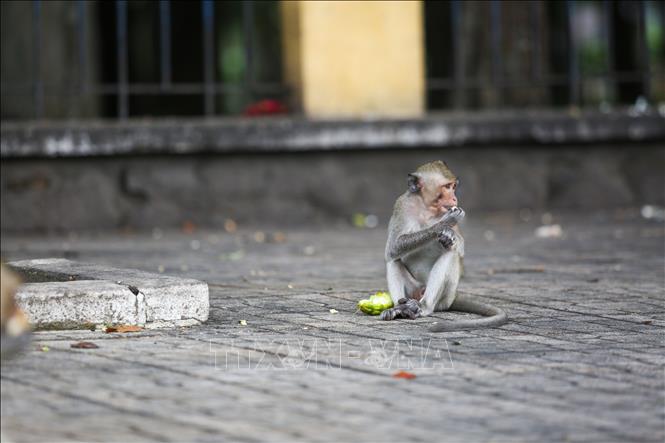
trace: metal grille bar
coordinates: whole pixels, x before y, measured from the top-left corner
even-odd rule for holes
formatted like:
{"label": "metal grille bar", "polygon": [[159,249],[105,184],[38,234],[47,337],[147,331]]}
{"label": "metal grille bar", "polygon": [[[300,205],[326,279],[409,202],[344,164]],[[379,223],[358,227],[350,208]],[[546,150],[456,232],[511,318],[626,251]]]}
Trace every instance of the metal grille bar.
{"label": "metal grille bar", "polygon": [[579,104],[580,98],[580,76],[578,52],[575,35],[574,17],[575,11],[575,2],[572,0],[567,0],[566,3],[567,28],[568,32],[568,63],[570,84],[569,89],[569,103],[575,105]]}
{"label": "metal grille bar", "polygon": [[492,74],[496,97],[496,104],[500,105],[501,102],[503,69],[502,67],[501,46],[501,7],[500,0],[492,0],[491,5],[491,33],[490,31],[491,39],[492,65]]}
{"label": "metal grille bar", "polygon": [[128,87],[128,74],[127,51],[127,4],[126,0],[118,0],[116,3],[116,29],[117,51],[117,75],[119,84],[118,95],[118,114],[121,119],[127,118],[129,114]]}
{"label": "metal grille bar", "polygon": [[203,35],[204,68],[205,98],[205,114],[209,116],[213,115],[215,110],[214,103],[215,86],[214,85],[214,65],[213,61],[214,55],[214,36],[213,32],[214,16],[214,5],[212,0],[203,0],[202,5]]}
{"label": "metal grille bar", "polygon": [[85,0],[79,0],[77,4],[78,14],[77,20],[78,32],[78,44],[79,66],[79,94],[82,94],[86,92],[87,84],[87,72],[86,43],[87,39],[86,20],[85,13],[86,15],[86,4]]}
{"label": "metal grille bar", "polygon": [[[577,1],[570,0],[560,3],[563,12],[567,41],[565,52],[565,74],[555,74],[553,69],[543,64],[543,51],[553,44],[547,39],[552,17],[547,14],[552,3],[536,0],[523,2],[528,8],[528,28],[531,66],[524,78],[504,75],[504,69],[507,65],[504,49],[503,18],[506,3],[498,0],[474,4],[489,8],[488,34],[490,39],[489,53],[479,56],[491,59],[490,68],[491,87],[496,91],[497,103],[505,107],[504,91],[513,88],[538,88],[547,92],[549,87],[561,86],[566,88],[568,105],[584,105],[583,89],[593,81],[604,80],[608,91],[612,91],[625,83],[641,84],[641,93],[648,101],[652,100],[654,82],[663,80],[662,66],[650,63],[647,38],[646,19],[647,1],[636,1],[636,35],[627,37],[637,41],[637,69],[630,71],[618,71],[615,61],[616,33],[613,24],[613,16],[620,13],[616,0],[604,0],[600,7],[601,32],[606,54],[605,72],[584,72],[580,63],[582,57],[576,36],[575,20],[581,8]],[[466,51],[465,43],[473,41],[470,28],[464,24],[473,21],[467,18],[466,3],[458,0],[449,0],[450,22],[444,24],[450,26],[453,54],[436,55],[447,57],[453,65],[450,77],[427,77],[427,92],[451,92],[453,96],[453,108],[466,108],[467,92],[488,87],[488,78],[467,78]],[[665,28],[665,8],[660,7],[660,26]],[[607,101],[612,102],[615,96],[607,92]],[[476,53],[468,58],[479,57]],[[538,103],[542,106],[547,103]]]}
{"label": "metal grille bar", "polygon": [[[46,117],[50,98],[97,96],[110,97],[119,118],[128,118],[137,107],[134,96],[196,95],[203,99],[202,115],[211,116],[223,111],[218,103],[220,96],[241,96],[241,103],[248,103],[261,94],[284,97],[289,89],[280,83],[262,82],[257,71],[261,57],[257,13],[260,3],[249,0],[237,4],[242,15],[240,23],[243,35],[244,79],[239,83],[224,83],[218,67],[219,48],[216,40],[221,34],[217,28],[225,16],[221,4],[211,0],[200,0],[200,6],[201,28],[201,45],[202,63],[202,82],[180,82],[173,79],[179,75],[172,61],[178,53],[173,41],[174,7],[170,0],[160,0],[154,4],[158,13],[154,28],[158,34],[158,67],[154,83],[133,81],[130,77],[129,39],[128,0],[116,0],[110,7],[115,10],[115,29],[109,29],[115,40],[115,54],[101,54],[115,60],[115,75],[100,82],[91,80],[99,69],[91,55],[91,29],[100,25],[89,18],[93,5],[84,0],[71,3],[76,19],[73,53],[78,62],[69,84],[55,84],[44,73],[44,58],[49,42],[43,34],[47,2],[32,0],[32,24],[31,55],[31,76],[21,83],[1,83],[1,97],[25,96],[28,104],[31,99],[32,115],[37,119]],[[538,0],[528,1],[525,19],[527,43],[530,47],[524,78],[518,78],[510,73],[511,63],[504,51],[516,46],[506,20],[506,3],[498,0],[475,4],[489,8],[489,20],[485,34],[490,39],[488,53],[480,56],[489,59],[490,81],[475,74],[468,78],[476,52],[470,23],[473,18],[467,11],[467,4],[460,0],[445,1],[441,10],[448,21],[439,25],[448,27],[452,53],[429,54],[430,57],[445,57],[451,66],[446,76],[427,78],[427,92],[450,93],[452,100],[449,106],[458,109],[465,109],[469,101],[468,92],[490,87],[495,91],[495,106],[510,106],[511,88],[536,88],[546,92],[553,86],[566,88],[568,104],[582,105],[591,82],[602,81],[607,91],[619,91],[625,85],[633,86],[650,101],[663,76],[662,65],[651,62],[647,38],[647,6],[653,10],[653,3],[638,0],[628,10],[635,12],[634,21],[637,35],[630,37],[636,44],[636,68],[617,65],[616,50],[624,40],[617,40],[615,21],[620,8],[615,0],[604,0],[599,6],[605,61],[604,72],[585,73],[582,53],[574,34],[576,17],[583,5],[568,0],[555,7],[564,14],[564,22],[568,32],[565,58],[566,68],[556,75],[542,54],[552,43],[544,29],[551,25],[548,13],[552,4]],[[665,9],[660,5],[657,19],[665,28]],[[615,98],[608,92],[608,100]]]}
{"label": "metal grille bar", "polygon": [[159,7],[160,5],[160,62],[161,86],[163,90],[168,90],[171,83],[171,31],[170,8],[170,4],[168,0],[160,0]]}
{"label": "metal grille bar", "polygon": [[33,86],[32,84],[35,118],[41,118],[43,114],[44,100],[44,91],[41,73],[42,32],[41,19],[41,1],[35,0],[33,4]]}
{"label": "metal grille bar", "polygon": [[455,93],[454,102],[456,108],[463,108],[465,104],[465,97],[464,90],[465,86],[464,67],[464,43],[461,37],[462,20],[461,5],[459,0],[454,0],[450,2],[451,10],[451,20],[452,36],[454,52],[454,79]]}

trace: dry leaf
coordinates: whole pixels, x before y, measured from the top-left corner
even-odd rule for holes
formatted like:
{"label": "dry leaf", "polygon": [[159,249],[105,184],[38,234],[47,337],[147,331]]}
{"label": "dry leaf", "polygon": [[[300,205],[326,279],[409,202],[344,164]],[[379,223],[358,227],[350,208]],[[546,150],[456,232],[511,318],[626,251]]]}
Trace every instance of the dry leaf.
{"label": "dry leaf", "polygon": [[245,326],[247,325],[247,321],[245,320],[240,320],[239,323],[240,325]]}
{"label": "dry leaf", "polygon": [[224,227],[225,231],[229,233],[233,233],[237,231],[237,223],[232,219],[226,219],[224,223]]}
{"label": "dry leaf", "polygon": [[90,342],[86,342],[84,341],[82,342],[74,343],[70,345],[71,348],[80,349],[96,349],[100,347],[94,343]]}
{"label": "dry leaf", "polygon": [[105,332],[108,333],[119,333],[134,332],[138,332],[142,330],[142,328],[138,326],[132,325],[118,325],[114,326],[110,326],[106,328]]}
{"label": "dry leaf", "polygon": [[410,372],[404,371],[399,371],[393,374],[394,379],[395,378],[406,379],[415,379],[416,377],[416,375]]}
{"label": "dry leaf", "polygon": [[276,243],[282,243],[286,241],[286,234],[282,233],[284,232],[275,232],[272,236],[272,240]]}
{"label": "dry leaf", "polygon": [[185,221],[182,225],[181,229],[183,233],[188,234],[193,234],[196,229],[196,225],[191,221]]}
{"label": "dry leaf", "polygon": [[641,322],[646,325],[650,325],[652,324],[652,320],[648,320]]}
{"label": "dry leaf", "polygon": [[40,350],[42,352],[47,352],[51,349],[47,346],[43,345],[44,346],[41,346],[37,349]]}
{"label": "dry leaf", "polygon": [[331,309],[328,311],[332,314],[335,314],[339,312],[335,309]]}
{"label": "dry leaf", "polygon": [[545,266],[535,266],[533,267],[527,267],[505,268],[497,268],[499,269],[492,268],[488,269],[487,274],[492,275],[500,273],[514,273],[518,274],[527,273],[541,273],[545,272]]}

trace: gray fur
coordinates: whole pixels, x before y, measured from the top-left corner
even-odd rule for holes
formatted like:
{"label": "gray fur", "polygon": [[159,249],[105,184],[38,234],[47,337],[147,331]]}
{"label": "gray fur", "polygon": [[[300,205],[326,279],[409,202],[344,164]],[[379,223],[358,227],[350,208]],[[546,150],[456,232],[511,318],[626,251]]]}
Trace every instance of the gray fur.
{"label": "gray fur", "polygon": [[380,318],[382,320],[393,320],[397,318],[401,318],[414,319],[420,317],[421,313],[421,308],[419,302],[414,299],[401,298],[395,307],[385,310],[381,313]]}
{"label": "gray fur", "polygon": [[[404,223],[399,219],[402,217],[395,217],[395,214],[391,219],[389,229],[389,239],[386,250],[386,256],[387,260],[393,260],[398,259],[410,252],[417,250],[433,240],[437,239],[445,229],[457,225],[464,218],[465,214],[461,208],[452,208],[436,223],[430,227],[411,233],[401,233],[404,229]],[[396,212],[401,205],[396,204],[395,208]],[[399,233],[397,236],[392,233]]]}
{"label": "gray fur", "polygon": [[474,329],[482,327],[497,327],[507,323],[508,319],[504,311],[497,307],[468,298],[470,297],[458,294],[449,310],[475,314],[485,318],[446,323],[438,322],[429,328],[430,332],[438,332],[455,331],[467,329]]}
{"label": "gray fur", "polygon": [[[458,229],[454,227],[462,221],[465,215],[464,211],[457,207],[450,208],[440,219],[427,226],[422,226],[428,218],[427,207],[423,206],[420,191],[411,189],[397,199],[389,225],[388,237],[385,252],[388,286],[395,307],[382,313],[381,320],[391,320],[397,318],[413,319],[422,316],[427,316],[436,311],[455,310],[484,316],[487,318],[447,323],[437,323],[429,329],[433,332],[438,332],[485,327],[496,327],[507,322],[506,314],[499,308],[459,296],[456,289],[463,269],[464,239]],[[413,231],[420,225],[421,229]]]}

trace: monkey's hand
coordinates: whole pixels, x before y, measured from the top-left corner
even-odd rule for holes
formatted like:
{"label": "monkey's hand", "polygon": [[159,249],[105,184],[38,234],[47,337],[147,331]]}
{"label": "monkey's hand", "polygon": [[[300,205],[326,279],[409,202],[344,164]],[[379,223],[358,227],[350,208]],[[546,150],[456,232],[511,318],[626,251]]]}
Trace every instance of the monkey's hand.
{"label": "monkey's hand", "polygon": [[464,210],[458,207],[451,208],[445,213],[437,224],[437,227],[441,228],[446,227],[451,227],[456,225],[461,222],[465,218],[465,214]]}
{"label": "monkey's hand", "polygon": [[455,233],[452,228],[448,227],[444,227],[442,231],[438,234],[438,240],[442,247],[447,250],[451,250],[455,246],[457,237]]}
{"label": "monkey's hand", "polygon": [[420,303],[414,299],[403,298],[398,301],[398,305],[392,308],[383,311],[380,316],[380,320],[393,320],[397,318],[401,318],[414,319],[420,317],[421,313],[421,308]]}

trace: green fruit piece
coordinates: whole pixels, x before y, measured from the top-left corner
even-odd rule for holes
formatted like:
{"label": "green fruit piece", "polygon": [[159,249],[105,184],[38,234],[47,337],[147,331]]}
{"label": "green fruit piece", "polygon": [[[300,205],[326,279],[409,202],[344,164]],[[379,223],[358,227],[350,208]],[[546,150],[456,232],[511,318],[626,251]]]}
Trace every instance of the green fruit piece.
{"label": "green fruit piece", "polygon": [[367,314],[372,315],[373,305],[370,301],[369,299],[364,299],[359,301],[357,305],[359,309],[363,312]]}
{"label": "green fruit piece", "polygon": [[367,299],[360,300],[357,305],[360,310],[365,313],[371,315],[378,315],[385,310],[390,308],[394,306],[394,305],[389,293],[380,291],[371,296]]}
{"label": "green fruit piece", "polygon": [[371,304],[370,300],[366,299],[362,299],[364,300],[360,300],[357,305],[361,310],[364,309],[368,309]]}

